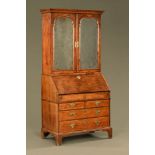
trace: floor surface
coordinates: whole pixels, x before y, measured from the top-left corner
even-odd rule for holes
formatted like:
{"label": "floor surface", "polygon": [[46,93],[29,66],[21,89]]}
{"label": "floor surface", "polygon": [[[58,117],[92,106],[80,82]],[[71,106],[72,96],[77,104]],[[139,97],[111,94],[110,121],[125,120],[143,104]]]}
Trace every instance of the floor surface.
{"label": "floor surface", "polygon": [[46,139],[41,139],[40,134],[38,130],[34,131],[36,130],[27,129],[27,155],[104,155],[102,154],[111,155],[128,155],[129,151],[128,150],[128,129],[116,130],[118,129],[113,129],[113,138],[111,139],[106,139],[107,137],[107,133],[105,132],[98,132],[91,134],[81,135],[64,138],[61,146],[56,146],[55,143],[54,139],[51,135]]}

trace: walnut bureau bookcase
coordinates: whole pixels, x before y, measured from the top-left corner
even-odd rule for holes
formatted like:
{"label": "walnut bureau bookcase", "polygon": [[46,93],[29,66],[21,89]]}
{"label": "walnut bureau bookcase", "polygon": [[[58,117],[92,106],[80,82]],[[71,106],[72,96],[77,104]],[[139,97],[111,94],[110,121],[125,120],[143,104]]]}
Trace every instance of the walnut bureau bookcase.
{"label": "walnut bureau bookcase", "polygon": [[91,133],[97,131],[106,131],[109,138],[112,138],[112,129],[110,126],[110,91],[104,76],[101,72],[101,15],[103,11],[96,10],[50,9],[41,9],[42,19],[42,124],[41,133],[42,137],[46,137],[49,134],[53,134],[57,145],[62,144],[62,138],[71,135],[83,133]]}

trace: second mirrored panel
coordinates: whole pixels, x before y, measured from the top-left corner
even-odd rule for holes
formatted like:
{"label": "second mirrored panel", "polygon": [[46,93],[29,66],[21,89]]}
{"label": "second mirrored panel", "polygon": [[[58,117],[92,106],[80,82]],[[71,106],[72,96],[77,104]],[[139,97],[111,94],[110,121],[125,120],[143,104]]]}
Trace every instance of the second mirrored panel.
{"label": "second mirrored panel", "polygon": [[80,44],[79,48],[80,52],[80,69],[94,69],[98,68],[98,53],[97,55],[98,47],[98,27],[97,20],[94,18],[82,18],[80,22]]}

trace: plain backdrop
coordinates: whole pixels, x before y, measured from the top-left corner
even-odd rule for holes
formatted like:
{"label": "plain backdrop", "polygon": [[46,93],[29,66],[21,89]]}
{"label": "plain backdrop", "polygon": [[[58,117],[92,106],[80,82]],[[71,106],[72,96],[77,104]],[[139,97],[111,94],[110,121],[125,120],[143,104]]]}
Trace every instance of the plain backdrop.
{"label": "plain backdrop", "polygon": [[[128,77],[129,69],[128,47],[129,35],[129,27],[128,29],[129,21],[129,11],[128,0],[94,0],[90,1],[86,0],[38,0],[27,0],[27,14],[26,18],[27,22],[27,39],[26,37],[27,45],[27,66],[26,70],[27,74],[27,102],[26,106],[27,120],[26,118],[27,126],[27,155],[38,154],[50,154],[53,150],[54,155],[65,154],[72,154],[85,152],[84,155],[93,153],[99,154],[103,154],[104,152],[108,155],[109,154],[128,155],[128,143],[129,103],[129,96],[128,98],[129,90],[129,81]],[[87,9],[104,10],[105,12],[102,16],[102,57],[101,61],[102,67],[102,71],[111,88],[111,125],[113,129],[113,139],[111,140],[97,139],[95,136],[93,137],[86,136],[69,138],[64,141],[64,144],[60,147],[56,147],[52,138],[49,138],[49,140],[43,140],[40,138],[41,120],[41,63],[42,59],[41,30],[41,18],[40,9],[45,9],[47,8],[56,8]],[[85,148],[80,148],[85,145]],[[90,147],[94,145],[94,148]]]}

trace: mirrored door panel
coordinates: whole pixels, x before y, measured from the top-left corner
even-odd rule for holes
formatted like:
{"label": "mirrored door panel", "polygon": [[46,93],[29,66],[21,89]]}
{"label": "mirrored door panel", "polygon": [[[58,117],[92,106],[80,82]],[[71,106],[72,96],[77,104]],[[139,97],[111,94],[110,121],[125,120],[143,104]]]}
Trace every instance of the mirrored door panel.
{"label": "mirrored door panel", "polygon": [[80,69],[94,69],[98,68],[98,53],[97,55],[98,47],[98,27],[97,20],[94,18],[82,18],[80,21],[80,29],[79,44],[80,62]]}
{"label": "mirrored door panel", "polygon": [[67,17],[57,17],[54,22],[54,39],[53,37],[54,43],[54,52],[53,56],[54,58],[54,62],[53,66],[54,70],[72,70],[73,68],[73,39],[74,41],[73,34],[73,23],[71,18]]}

